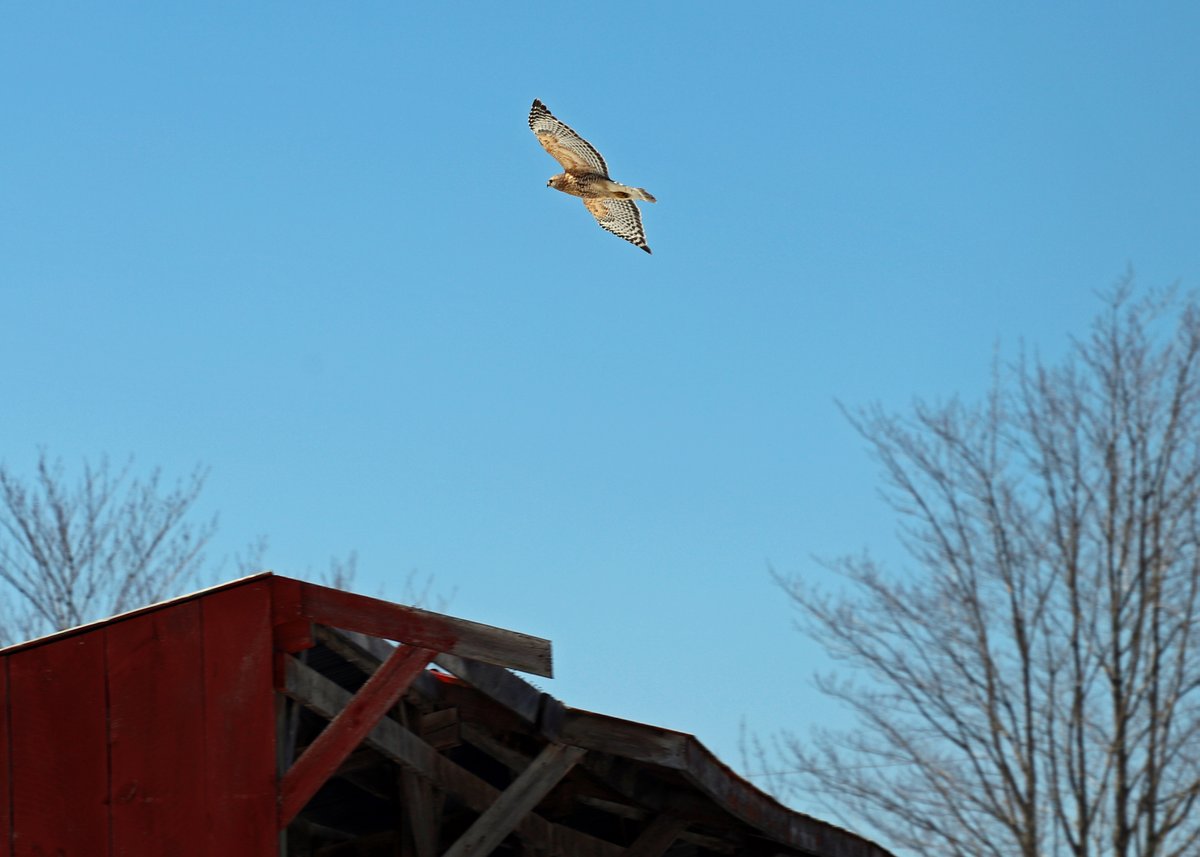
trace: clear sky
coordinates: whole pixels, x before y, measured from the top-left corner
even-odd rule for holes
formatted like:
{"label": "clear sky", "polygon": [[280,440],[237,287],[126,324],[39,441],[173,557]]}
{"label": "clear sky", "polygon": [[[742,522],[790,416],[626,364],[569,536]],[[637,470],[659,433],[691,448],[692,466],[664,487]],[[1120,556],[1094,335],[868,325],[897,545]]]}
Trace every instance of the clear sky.
{"label": "clear sky", "polygon": [[[266,533],[270,568],[294,574],[357,550],[363,590],[396,594],[412,569],[454,595],[449,612],[553,639],[559,678],[537,682],[570,704],[688,731],[736,764],[739,720],[763,732],[837,721],[807,685],[818,654],[796,632],[766,569],[824,575],[813,557],[892,547],[894,523],[876,498],[876,469],[836,406],[983,393],[995,347],[1012,356],[1022,342],[1056,355],[1099,307],[1094,295],[1132,266],[1142,284],[1200,286],[1200,10],[1195,3],[516,3],[7,3],[0,7],[0,457],[24,468],[42,444],[71,464],[106,453],[182,475],[198,461],[213,468],[203,503],[222,517],[214,561]],[[579,202],[544,186],[557,167],[530,134],[525,118],[535,96],[599,148],[617,179],[648,188],[660,202],[642,207],[652,257],[598,229]]]}

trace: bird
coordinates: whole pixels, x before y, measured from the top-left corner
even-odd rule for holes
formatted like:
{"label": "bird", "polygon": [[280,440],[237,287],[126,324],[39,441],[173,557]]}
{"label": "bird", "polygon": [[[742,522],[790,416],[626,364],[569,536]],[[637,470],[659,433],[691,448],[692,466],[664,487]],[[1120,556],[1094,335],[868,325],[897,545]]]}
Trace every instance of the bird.
{"label": "bird", "polygon": [[579,196],[600,227],[640,248],[648,254],[653,253],[646,242],[639,209],[633,200],[655,203],[657,199],[643,188],[628,186],[614,181],[609,177],[607,165],[598,151],[580,135],[553,115],[543,102],[535,98],[529,114],[529,126],[545,150],[564,168],[564,172],[551,177],[546,185],[567,194]]}

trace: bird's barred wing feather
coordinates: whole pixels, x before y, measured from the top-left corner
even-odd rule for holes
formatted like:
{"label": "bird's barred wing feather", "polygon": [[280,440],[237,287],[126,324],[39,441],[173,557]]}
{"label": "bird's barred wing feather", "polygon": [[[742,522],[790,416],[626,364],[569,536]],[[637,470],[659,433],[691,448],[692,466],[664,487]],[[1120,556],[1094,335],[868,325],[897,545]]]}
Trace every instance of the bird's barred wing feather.
{"label": "bird's barred wing feather", "polygon": [[639,209],[633,201],[624,199],[608,199],[586,198],[582,201],[602,228],[635,245],[648,253],[652,252],[646,242]]}
{"label": "bird's barred wing feather", "polygon": [[575,175],[596,173],[608,177],[608,169],[603,158],[594,147],[568,126],[553,116],[543,103],[535,98],[529,116],[529,125],[546,151],[559,162],[567,172]]}

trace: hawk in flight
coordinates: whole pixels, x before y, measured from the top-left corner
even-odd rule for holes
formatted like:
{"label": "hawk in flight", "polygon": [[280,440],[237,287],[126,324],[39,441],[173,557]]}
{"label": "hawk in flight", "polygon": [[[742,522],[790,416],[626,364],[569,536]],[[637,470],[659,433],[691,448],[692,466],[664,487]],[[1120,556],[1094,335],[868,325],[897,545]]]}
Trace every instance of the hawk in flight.
{"label": "hawk in flight", "polygon": [[646,243],[639,210],[633,199],[654,203],[656,199],[644,189],[624,185],[610,179],[604,159],[595,148],[568,126],[555,118],[541,101],[534,99],[529,116],[529,126],[545,149],[566,171],[550,178],[546,185],[580,198],[602,228],[650,253],[651,249]]}

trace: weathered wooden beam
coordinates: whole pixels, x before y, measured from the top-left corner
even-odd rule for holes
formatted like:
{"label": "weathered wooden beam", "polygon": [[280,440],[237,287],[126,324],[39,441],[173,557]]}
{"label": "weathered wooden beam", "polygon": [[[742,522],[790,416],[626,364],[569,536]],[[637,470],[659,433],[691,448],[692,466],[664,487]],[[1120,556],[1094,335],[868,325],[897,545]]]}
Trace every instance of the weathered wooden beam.
{"label": "weathered wooden beam", "polygon": [[[392,719],[385,717],[367,734],[364,743],[459,798],[478,813],[484,810],[499,792],[482,780],[442,756],[413,733]],[[351,697],[350,693],[329,679],[292,657],[286,663],[286,693],[319,715],[331,720],[343,708]]]}
{"label": "weathered wooden beam", "polygon": [[[738,842],[688,830],[686,826],[698,820],[711,822],[712,814],[711,807],[697,813],[685,803],[681,808],[686,812],[691,812],[696,817],[689,819],[669,812],[658,815],[678,819],[683,826],[678,832],[676,838],[718,853],[735,853],[740,850]],[[576,800],[580,803],[626,819],[641,821],[655,814],[639,806],[587,795],[579,795]]]}
{"label": "weathered wooden beam", "polygon": [[689,743],[696,742],[692,736],[682,733],[595,713],[568,709],[560,735],[561,741],[612,755],[634,759],[677,770],[683,770],[687,767]]}
{"label": "weathered wooden beam", "polygon": [[279,828],[285,828],[321,786],[397,701],[414,679],[430,661],[434,653],[428,650],[414,647],[399,647],[379,668],[347,703],[285,774],[280,785]]}
{"label": "weathered wooden beam", "polygon": [[420,777],[410,769],[402,767],[400,771],[400,782],[408,830],[411,836],[415,857],[437,857],[438,839],[440,820],[439,797],[435,795],[431,782]]}
{"label": "weathered wooden beam", "polygon": [[464,680],[488,697],[504,706],[531,725],[537,725],[544,694],[512,673],[489,664],[465,659],[451,654],[439,653],[434,662],[447,671]]}
{"label": "weathered wooden beam", "polygon": [[462,724],[462,734],[464,739],[478,749],[484,752],[516,774],[523,772],[530,764],[531,758],[524,753],[509,746],[496,738],[483,728],[468,722]]}
{"label": "weathered wooden beam", "polygon": [[626,851],[623,857],[661,857],[679,837],[687,824],[684,820],[665,813],[656,816],[643,830]]}
{"label": "weathered wooden beam", "polygon": [[446,852],[444,857],[486,857],[518,824],[570,770],[586,752],[580,748],[552,743],[547,745],[523,773],[517,777],[502,794],[459,838]]}
{"label": "weathered wooden beam", "polygon": [[442,751],[462,744],[461,725],[458,708],[447,708],[424,715],[420,717],[418,731],[424,741],[437,750]]}
{"label": "weathered wooden beam", "polygon": [[[433,783],[435,787],[455,797],[475,812],[483,813],[501,797],[501,791],[440,754],[390,717],[384,717],[367,735],[363,742],[388,758]],[[620,846],[561,825],[551,823],[535,813],[528,813],[520,821],[515,831],[537,851],[546,855],[570,855],[574,857],[621,857],[624,849]],[[285,660],[286,676],[285,693],[319,715],[329,719],[345,707],[352,694],[291,656]]]}
{"label": "weathered wooden beam", "polygon": [[581,794],[578,798],[579,803],[622,818],[639,821],[643,820],[650,816],[652,812],[640,806],[587,794]]}
{"label": "weathered wooden beam", "polygon": [[381,637],[438,652],[443,652],[546,677],[552,677],[551,643],[545,639],[308,583],[302,583],[300,591],[300,612],[315,622],[376,637]]}
{"label": "weathered wooden beam", "polygon": [[369,675],[393,652],[394,644],[385,640],[351,631],[335,629],[324,625],[315,625],[314,636],[316,640],[365,673]]}

